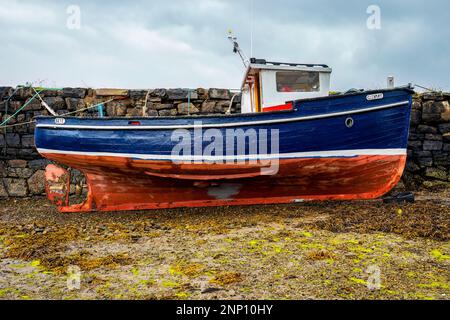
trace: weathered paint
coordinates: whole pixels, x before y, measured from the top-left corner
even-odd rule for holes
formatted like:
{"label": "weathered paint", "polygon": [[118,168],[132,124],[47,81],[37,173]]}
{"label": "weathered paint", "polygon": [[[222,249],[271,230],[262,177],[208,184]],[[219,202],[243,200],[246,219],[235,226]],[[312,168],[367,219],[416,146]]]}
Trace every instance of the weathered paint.
{"label": "weathered paint", "polygon": [[[411,107],[412,91],[406,88],[390,90],[380,90],[293,102],[294,108],[290,111],[244,115],[188,117],[174,118],[98,119],[65,118],[60,123],[54,118],[37,118],[36,135],[36,147],[44,157],[80,170],[85,173],[89,189],[87,201],[80,205],[68,206],[68,192],[60,198],[50,192],[51,199],[62,199],[57,201],[59,209],[64,212],[91,211],[112,211],[207,206],[240,205],[286,203],[313,200],[335,200],[374,199],[390,191],[400,179],[405,166]],[[199,122],[206,128],[212,128],[224,137],[223,150],[231,151],[231,156],[237,163],[227,164],[212,163],[201,154],[199,163],[179,163],[172,153],[178,142],[171,137],[175,129],[181,128],[194,139],[190,139],[188,146],[195,150],[199,141],[200,151],[204,151],[210,141],[195,138]],[[263,132],[279,135],[279,148],[264,151],[261,157],[272,156],[279,161],[279,170],[270,175],[262,175],[263,165],[240,161],[260,156],[253,147],[270,140]],[[252,130],[259,133],[252,138],[244,139],[245,148],[240,149],[236,144],[229,149],[225,140],[231,137],[234,142],[233,130],[229,133],[228,128],[234,129]],[[368,95],[383,93],[383,100],[368,100]],[[50,178],[50,182],[65,176],[63,171]],[[353,126],[347,126],[348,119],[352,120]],[[223,160],[225,155],[213,155]],[[57,171],[53,167],[49,172]]]}
{"label": "weathered paint", "polygon": [[[69,206],[59,206],[60,212],[99,211],[119,211],[206,206],[220,206],[287,203],[312,200],[340,200],[375,199],[390,191],[400,180],[406,161],[406,156],[363,156],[355,158],[289,159],[280,161],[280,170],[276,176],[261,176],[250,179],[237,179],[232,181],[206,180],[202,182],[172,178],[163,178],[146,175],[145,172],[164,169],[175,172],[198,172],[211,170],[211,165],[197,164],[175,164],[171,162],[164,162],[140,160],[132,160],[128,158],[79,156],[54,154],[45,154],[46,157],[82,170],[86,175],[89,188],[87,201],[81,205]],[[219,165],[217,171],[246,171],[250,165]]]}
{"label": "weathered paint", "polygon": [[45,176],[46,181],[45,186],[48,199],[57,206],[60,207],[68,206],[69,204],[70,177],[70,173],[66,170],[58,166],[52,164],[47,166]]}

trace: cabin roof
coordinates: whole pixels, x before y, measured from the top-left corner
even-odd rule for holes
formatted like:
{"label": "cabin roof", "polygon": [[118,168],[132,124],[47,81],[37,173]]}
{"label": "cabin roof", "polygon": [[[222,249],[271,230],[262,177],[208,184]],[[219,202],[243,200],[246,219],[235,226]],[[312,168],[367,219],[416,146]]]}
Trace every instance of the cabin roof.
{"label": "cabin roof", "polygon": [[314,64],[294,63],[274,62],[266,61],[265,59],[261,59],[251,58],[250,63],[253,64],[257,65],[274,66],[284,66],[299,67],[297,66],[306,67],[316,67],[329,68],[328,65],[322,64]]}
{"label": "cabin roof", "polygon": [[312,71],[326,73],[331,73],[332,69],[328,65],[322,64],[314,64],[294,63],[274,62],[266,61],[265,59],[261,59],[251,58],[250,63],[248,67],[243,80],[242,87],[243,88],[247,82],[248,77],[254,75],[256,71],[263,70],[269,70],[292,71]]}

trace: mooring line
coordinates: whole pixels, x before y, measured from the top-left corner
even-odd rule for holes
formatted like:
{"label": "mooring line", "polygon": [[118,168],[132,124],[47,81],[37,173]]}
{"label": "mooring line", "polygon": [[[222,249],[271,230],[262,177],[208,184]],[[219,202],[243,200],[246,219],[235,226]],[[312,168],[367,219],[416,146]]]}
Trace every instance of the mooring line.
{"label": "mooring line", "polygon": [[[71,112],[65,113],[60,115],[56,115],[56,117],[62,117],[81,112],[91,109],[96,108],[101,105],[109,103],[119,99],[111,99],[106,101],[105,101],[92,106],[87,107],[82,109]],[[32,121],[9,125],[0,125],[1,128],[8,128],[26,125],[28,125],[36,122],[37,121],[33,120]],[[15,115],[11,116],[14,117]]]}
{"label": "mooring line", "polygon": [[[39,94],[37,91],[36,94],[30,99],[21,107],[13,114],[8,118],[1,123],[0,126],[1,127],[2,127],[6,124],[13,118],[30,104]],[[40,92],[42,92],[41,90]]]}

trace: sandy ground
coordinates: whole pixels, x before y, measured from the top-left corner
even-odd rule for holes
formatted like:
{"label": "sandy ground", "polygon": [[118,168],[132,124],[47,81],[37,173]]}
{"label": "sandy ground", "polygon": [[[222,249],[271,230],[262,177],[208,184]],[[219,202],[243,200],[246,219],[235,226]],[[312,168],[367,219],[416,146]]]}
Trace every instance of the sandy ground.
{"label": "sandy ground", "polygon": [[80,214],[60,214],[44,199],[32,199],[0,201],[0,299],[450,299],[450,196],[446,193],[422,195],[415,204],[385,204],[378,202],[311,203],[295,205],[171,210],[128,213]]}

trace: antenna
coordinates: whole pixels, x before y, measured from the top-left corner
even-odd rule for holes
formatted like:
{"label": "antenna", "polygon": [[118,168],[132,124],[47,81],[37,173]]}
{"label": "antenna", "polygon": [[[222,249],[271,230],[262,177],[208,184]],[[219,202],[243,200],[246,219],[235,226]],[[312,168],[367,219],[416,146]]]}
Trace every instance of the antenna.
{"label": "antenna", "polygon": [[231,42],[233,45],[233,52],[239,54],[240,57],[246,69],[249,66],[250,62],[250,61],[246,55],[240,47],[237,41],[237,37],[233,35],[233,33],[231,29],[229,30],[228,31],[228,38]]}
{"label": "antenna", "polygon": [[253,46],[254,28],[254,0],[250,0],[251,2],[251,24],[250,29],[251,27],[250,34],[250,38],[251,36],[250,43],[250,56],[253,57],[254,57],[253,52]]}

